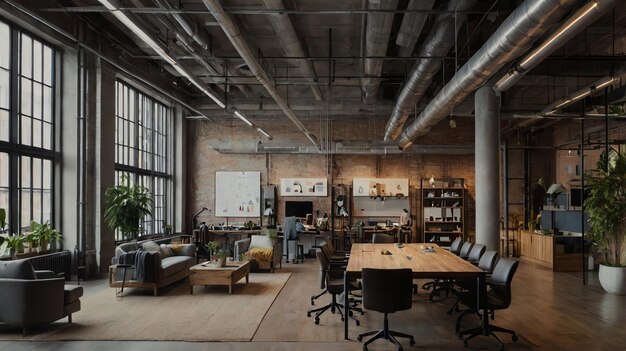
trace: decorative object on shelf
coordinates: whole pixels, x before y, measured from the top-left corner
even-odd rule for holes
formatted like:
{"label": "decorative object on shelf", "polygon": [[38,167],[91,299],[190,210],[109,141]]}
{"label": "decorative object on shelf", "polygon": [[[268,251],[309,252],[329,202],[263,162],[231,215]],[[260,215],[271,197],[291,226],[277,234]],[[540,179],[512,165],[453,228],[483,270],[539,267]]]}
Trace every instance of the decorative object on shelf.
{"label": "decorative object on shelf", "polygon": [[587,173],[586,184],[589,190],[589,195],[584,203],[584,207],[589,216],[590,230],[587,234],[587,238],[593,242],[604,259],[599,268],[599,279],[602,286],[607,292],[617,294],[626,294],[626,220],[624,216],[626,212],[626,155],[618,153],[611,149],[609,153],[603,152],[597,164],[597,169]]}
{"label": "decorative object on shelf", "polygon": [[130,184],[129,176],[123,175],[118,185],[108,188],[105,193],[105,219],[109,228],[120,230],[125,238],[129,240],[136,240],[140,231],[140,226],[141,222],[146,215],[151,215],[152,197],[148,189],[142,185],[136,184]]}
{"label": "decorative object on shelf", "polygon": [[429,186],[432,188],[436,187],[435,186],[435,181],[434,176],[433,174],[429,180]]}

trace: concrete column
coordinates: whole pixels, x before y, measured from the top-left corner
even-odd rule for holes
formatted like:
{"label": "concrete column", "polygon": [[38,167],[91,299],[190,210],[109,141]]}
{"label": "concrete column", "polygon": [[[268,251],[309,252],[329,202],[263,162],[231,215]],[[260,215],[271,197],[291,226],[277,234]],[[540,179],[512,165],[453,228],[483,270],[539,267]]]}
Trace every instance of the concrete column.
{"label": "concrete column", "polygon": [[493,89],[492,85],[487,85],[478,89],[475,95],[475,160],[476,194],[476,242],[486,245],[487,249],[499,250],[499,214],[500,202],[499,191],[500,187],[499,164],[500,118],[500,98]]}

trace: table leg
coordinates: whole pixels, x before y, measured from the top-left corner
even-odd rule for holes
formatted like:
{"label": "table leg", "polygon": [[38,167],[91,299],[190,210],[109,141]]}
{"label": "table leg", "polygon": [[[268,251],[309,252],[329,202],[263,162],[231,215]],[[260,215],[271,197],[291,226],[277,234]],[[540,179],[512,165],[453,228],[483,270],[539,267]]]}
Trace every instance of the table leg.
{"label": "table leg", "polygon": [[231,285],[233,284],[229,285],[229,294],[232,294],[232,289],[233,285]]}
{"label": "table leg", "polygon": [[249,274],[246,274],[246,278],[245,276],[246,280],[246,284],[250,283],[249,282]]}
{"label": "table leg", "polygon": [[190,295],[193,295],[193,285],[190,285],[189,287],[190,291]]}
{"label": "table leg", "polygon": [[348,322],[349,318],[348,317],[350,314],[350,308],[347,295],[348,293],[348,276],[347,272],[344,272],[344,303],[343,301],[344,307],[344,339],[348,340],[349,339],[348,334],[349,323]]}

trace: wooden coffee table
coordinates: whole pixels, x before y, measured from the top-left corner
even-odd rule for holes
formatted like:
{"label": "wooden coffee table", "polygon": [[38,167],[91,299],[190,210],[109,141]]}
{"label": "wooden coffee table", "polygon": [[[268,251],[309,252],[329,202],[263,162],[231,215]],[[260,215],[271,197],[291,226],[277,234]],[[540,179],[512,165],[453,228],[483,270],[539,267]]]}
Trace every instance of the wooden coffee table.
{"label": "wooden coffee table", "polygon": [[195,265],[189,268],[191,272],[189,279],[190,294],[193,294],[193,285],[225,285],[229,287],[229,294],[232,294],[232,288],[235,283],[245,277],[247,285],[249,280],[250,266],[250,261],[234,261],[232,262],[227,262],[225,267],[215,268],[215,262],[206,262]]}

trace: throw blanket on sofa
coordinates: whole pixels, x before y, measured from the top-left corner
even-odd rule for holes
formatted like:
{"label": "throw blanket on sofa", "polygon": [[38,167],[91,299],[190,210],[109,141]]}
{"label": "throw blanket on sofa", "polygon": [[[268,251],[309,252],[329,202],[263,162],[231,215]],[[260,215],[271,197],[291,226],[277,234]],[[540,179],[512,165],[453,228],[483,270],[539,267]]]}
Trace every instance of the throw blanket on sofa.
{"label": "throw blanket on sofa", "polygon": [[125,264],[134,265],[134,267],[132,279],[137,281],[148,282],[154,282],[156,277],[155,257],[153,256],[157,253],[146,251],[129,251],[131,252],[121,254],[119,258],[119,264]]}
{"label": "throw blanket on sofa", "polygon": [[271,262],[273,259],[273,249],[271,248],[254,248],[249,250],[246,254],[248,260],[260,262]]}

